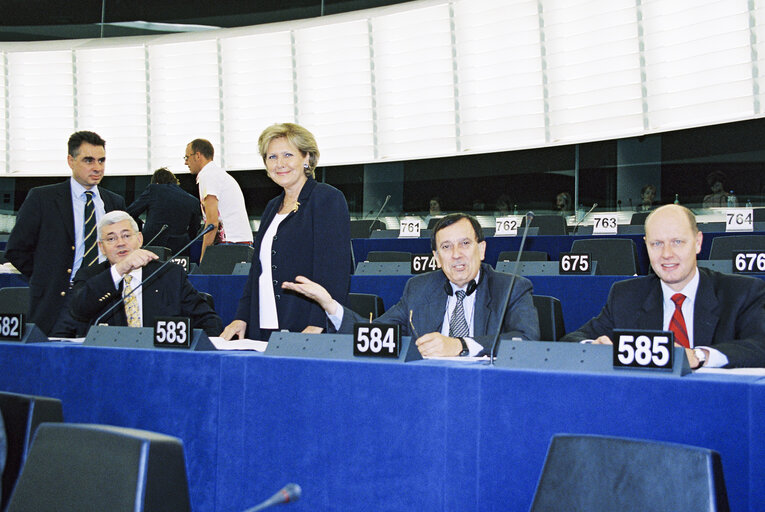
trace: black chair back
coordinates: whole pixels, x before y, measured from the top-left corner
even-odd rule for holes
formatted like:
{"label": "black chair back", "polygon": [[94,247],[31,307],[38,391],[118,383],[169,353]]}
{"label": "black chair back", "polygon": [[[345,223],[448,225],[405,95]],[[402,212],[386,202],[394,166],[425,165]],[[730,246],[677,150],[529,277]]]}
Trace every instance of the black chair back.
{"label": "black chair back", "polygon": [[201,274],[207,274],[228,275],[232,274],[236,264],[242,262],[251,262],[254,251],[253,247],[245,244],[222,244],[208,247],[205,251],[204,257],[196,273]]}
{"label": "black chair back", "polygon": [[650,213],[651,212],[637,212],[632,214],[630,221],[630,225],[643,225],[645,224],[645,220]]}
{"label": "black chair back", "polygon": [[[521,256],[521,261],[549,261],[550,259],[548,253],[543,251],[524,251]],[[498,261],[508,261],[513,262],[517,261],[518,251],[501,251],[498,257]]]}
{"label": "black chair back", "polygon": [[765,250],[765,235],[733,235],[731,236],[718,236],[713,239],[711,244],[709,260],[731,260],[733,251],[761,251]]}
{"label": "black chair back", "polygon": [[385,230],[386,227],[385,223],[379,220],[375,220],[373,225],[373,219],[350,220],[350,232],[351,238],[369,238],[371,233],[376,230]]}
{"label": "black chair back", "polygon": [[365,261],[374,262],[411,262],[412,254],[411,252],[395,251],[369,251]]}
{"label": "black chair back", "polygon": [[584,253],[590,253],[593,260],[597,261],[597,275],[634,275],[639,273],[636,243],[632,239],[609,238],[596,238],[594,239],[584,239],[576,240],[572,243],[571,252]]}
{"label": "black chair back", "polygon": [[173,255],[173,254],[170,248],[161,246],[144,246],[143,249],[150,251],[154,253],[159,257],[159,261],[165,261]]}
{"label": "black chair back", "polygon": [[383,314],[385,310],[382,298],[374,294],[356,293],[348,293],[348,308],[368,320],[371,312],[373,320]]}
{"label": "black chair back", "polygon": [[20,313],[26,315],[29,311],[30,296],[29,287],[5,287],[0,289],[0,312],[7,313]]}
{"label": "black chair back", "polygon": [[[537,215],[532,218],[530,227],[538,227],[539,229],[536,234],[541,235],[567,235],[567,228],[566,217],[559,215]],[[524,216],[521,223],[521,229],[526,225],[526,217]],[[519,228],[519,235],[521,230]]]}
{"label": "black chair back", "polygon": [[562,307],[560,300],[551,296],[537,295],[533,295],[533,302],[538,314],[540,333],[540,341],[558,341],[561,337],[565,335],[565,328]]}

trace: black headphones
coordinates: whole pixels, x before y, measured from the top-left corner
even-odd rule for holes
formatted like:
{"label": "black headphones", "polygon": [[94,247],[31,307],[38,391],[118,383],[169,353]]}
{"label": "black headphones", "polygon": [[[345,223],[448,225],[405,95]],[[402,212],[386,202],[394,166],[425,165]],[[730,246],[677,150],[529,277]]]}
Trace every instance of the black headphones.
{"label": "black headphones", "polygon": [[[466,296],[468,296],[475,292],[476,288],[480,282],[480,274],[478,282],[474,279],[469,282],[466,291]],[[444,286],[445,291],[449,296],[453,295],[453,291],[451,283],[448,279]]]}

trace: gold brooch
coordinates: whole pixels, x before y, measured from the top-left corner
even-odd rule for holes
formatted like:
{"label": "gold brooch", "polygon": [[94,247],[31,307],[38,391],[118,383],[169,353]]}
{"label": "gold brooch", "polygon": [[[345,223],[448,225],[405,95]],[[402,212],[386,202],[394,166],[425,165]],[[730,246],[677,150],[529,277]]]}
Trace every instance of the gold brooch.
{"label": "gold brooch", "polygon": [[292,212],[296,213],[298,211],[300,204],[298,201],[295,201],[293,206],[292,208]]}

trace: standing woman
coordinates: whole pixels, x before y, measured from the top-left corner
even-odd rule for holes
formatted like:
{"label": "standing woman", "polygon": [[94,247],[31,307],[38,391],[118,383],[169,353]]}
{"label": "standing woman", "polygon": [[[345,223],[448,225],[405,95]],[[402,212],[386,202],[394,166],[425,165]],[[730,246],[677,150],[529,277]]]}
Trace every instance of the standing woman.
{"label": "standing woman", "polygon": [[259,149],[269,177],[284,190],[267,204],[254,244],[255,252],[248,280],[243,292],[234,321],[225,328],[221,336],[227,340],[234,337],[267,340],[272,332],[285,329],[294,332],[320,333],[325,329],[327,316],[318,304],[300,295],[282,289],[281,284],[286,281],[294,281],[296,276],[304,276],[321,284],[342,304],[347,300],[350,278],[351,259],[350,244],[350,220],[346,200],[340,191],[329,185],[315,181],[314,173],[319,157],[319,151],[313,135],[303,127],[288,122],[267,127],[259,137]]}

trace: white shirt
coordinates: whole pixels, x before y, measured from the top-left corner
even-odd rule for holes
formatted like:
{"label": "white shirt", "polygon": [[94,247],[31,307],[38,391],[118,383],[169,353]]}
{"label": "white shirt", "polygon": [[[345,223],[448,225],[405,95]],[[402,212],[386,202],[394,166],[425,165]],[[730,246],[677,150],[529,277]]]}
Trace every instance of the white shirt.
{"label": "white shirt", "polygon": [[[96,223],[102,218],[105,213],[105,207],[97,186],[87,189],[71,176],[70,181],[71,198],[74,217],[75,249],[74,259],[70,276],[70,281],[72,281],[81,265],[85,251],[84,230],[84,210],[87,199],[85,192],[89,190],[93,193],[93,198],[95,209],[96,219]],[[105,257],[101,254],[99,249],[99,261],[104,261]]]}
{"label": "white shirt", "polygon": [[[131,294],[131,297],[135,297],[137,301],[139,312],[139,316],[142,326],[143,324],[143,314],[142,293],[143,287],[136,289],[142,282],[142,268],[137,268],[128,273],[131,277],[130,287],[136,291]],[[114,264],[111,267],[111,275],[115,285],[115,289],[119,289],[120,282],[124,280],[124,276],[119,275]],[[123,289],[123,297],[124,295],[124,287]],[[124,309],[124,303],[123,305],[123,311]]]}
{"label": "white shirt", "polygon": [[[198,186],[200,199],[204,204],[204,199],[208,196],[215,196],[218,201],[218,211],[219,221],[222,226],[219,237],[225,242],[248,242],[252,243],[253,239],[244,199],[241,189],[235,179],[212,161],[207,163],[197,175],[196,180]],[[206,215],[203,207],[202,212],[206,220]]]}
{"label": "white shirt", "polygon": [[277,213],[265,232],[261,242],[259,258],[261,265],[261,273],[259,277],[259,310],[260,328],[265,329],[278,329],[279,327],[274,291],[272,281],[271,254],[274,236],[276,235],[279,224],[290,214],[279,214]]}
{"label": "white shirt", "polygon": [[[691,280],[682,290],[678,291],[673,290],[664,282],[660,280],[663,297],[663,330],[668,331],[672,317],[676,308],[675,303],[670,298],[677,293],[680,293],[686,296],[681,308],[684,319],[689,340],[690,347],[694,349],[694,313],[695,299],[698,289],[700,278],[700,274],[697,269],[694,269],[695,274]],[[718,350],[710,347],[702,347],[709,351],[709,355],[704,365],[708,367],[722,367],[728,364],[728,358]]]}

